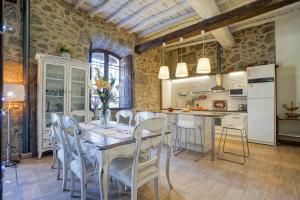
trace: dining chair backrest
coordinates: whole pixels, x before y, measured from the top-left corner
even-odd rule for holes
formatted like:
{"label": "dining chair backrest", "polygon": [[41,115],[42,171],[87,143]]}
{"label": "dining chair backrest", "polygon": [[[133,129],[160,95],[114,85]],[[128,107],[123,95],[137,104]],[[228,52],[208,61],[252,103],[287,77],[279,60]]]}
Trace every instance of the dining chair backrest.
{"label": "dining chair backrest", "polygon": [[77,111],[72,111],[70,115],[75,119],[78,119],[77,122],[78,120],[83,118],[84,119],[83,121],[81,120],[83,122],[88,122],[92,121],[92,119],[94,116],[93,112],[84,110],[75,110]]}
{"label": "dining chair backrest", "polygon": [[86,165],[83,152],[80,141],[79,135],[81,134],[81,130],[76,120],[69,116],[63,116],[62,121],[63,126],[64,130],[64,134],[66,141],[70,157],[70,162],[72,162],[74,160],[78,161],[80,164],[80,168],[84,171],[86,172],[86,168],[85,167]]}
{"label": "dining chair backrest", "polygon": [[[56,113],[51,113],[51,124],[52,124],[50,129],[51,133],[51,137],[53,138],[52,142],[55,142],[60,149],[63,148],[63,143],[62,143],[63,141],[61,137],[62,124],[61,123],[61,116]],[[55,129],[54,126],[56,123],[57,125],[57,126]]]}
{"label": "dining chair backrest", "polygon": [[133,113],[129,110],[121,110],[117,112],[116,115],[117,123],[121,122],[120,121],[120,118],[124,118],[125,119],[129,118],[128,123],[130,127],[132,123]]}
{"label": "dining chair backrest", "polygon": [[183,114],[178,114],[178,127],[181,128],[193,128],[195,125],[194,121],[194,117],[193,115]]}
{"label": "dining chair backrest", "polygon": [[140,112],[136,113],[135,118],[136,125],[143,121],[147,119],[155,118],[155,113],[146,111],[142,111],[144,112]]}
{"label": "dining chair backrest", "polygon": [[[143,171],[143,169],[149,169],[149,167],[155,167],[159,170],[159,162],[165,131],[165,119],[163,118],[151,118],[153,119],[149,119],[145,120],[137,125],[134,130],[133,134],[135,139],[136,139],[136,144],[131,174],[131,183],[132,183],[136,184],[137,182],[138,173]],[[140,154],[142,143],[142,138],[144,134],[149,134],[152,136],[160,137],[160,140],[153,140],[150,138],[146,140],[150,140],[151,144],[150,149],[154,152],[155,152],[149,159],[145,161],[140,163]],[[155,143],[153,142],[156,141]]]}
{"label": "dining chair backrest", "polygon": [[63,128],[62,124],[61,119],[59,119],[55,121],[52,125],[51,130],[52,128],[54,135],[55,133],[55,137],[57,137],[57,145],[59,149],[56,150],[62,149],[63,150],[63,154],[67,156],[68,154],[68,149],[67,145],[63,132]]}

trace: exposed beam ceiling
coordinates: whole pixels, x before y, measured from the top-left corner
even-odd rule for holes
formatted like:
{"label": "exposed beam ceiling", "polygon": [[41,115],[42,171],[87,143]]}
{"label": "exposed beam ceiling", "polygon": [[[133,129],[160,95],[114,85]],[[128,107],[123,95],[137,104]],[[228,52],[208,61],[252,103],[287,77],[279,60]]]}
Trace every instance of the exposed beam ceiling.
{"label": "exposed beam ceiling", "polygon": [[162,19],[175,14],[181,10],[186,9],[190,6],[189,5],[186,0],[184,0],[180,2],[180,3],[173,6],[168,9],[167,9],[160,13],[147,18],[138,23],[137,25],[129,29],[129,33],[137,32],[147,28],[151,26],[151,23],[154,23],[161,19]]}
{"label": "exposed beam ceiling", "polygon": [[152,48],[160,46],[163,42],[173,41],[180,37],[184,37],[184,36],[188,37],[200,34],[201,30],[211,31],[226,26],[260,15],[277,9],[294,3],[300,1],[300,0],[260,0],[235,9],[230,11],[202,21],[190,26],[165,35],[156,39],[136,46],[134,50],[138,53],[148,50]]}
{"label": "exposed beam ceiling", "polygon": [[74,4],[75,9],[79,9],[87,0],[78,0],[75,5]]}
{"label": "exposed beam ceiling", "polygon": [[153,1],[142,8],[137,12],[130,16],[129,16],[121,21],[121,22],[116,25],[118,26],[116,27],[121,28],[131,23],[132,23],[147,12],[156,7],[161,5],[164,2],[160,0],[153,0]]}
{"label": "exposed beam ceiling", "polygon": [[114,13],[109,17],[108,16],[107,21],[111,22],[112,21],[117,19],[122,13],[138,3],[141,0],[132,0],[126,3],[126,4],[122,6]]}
{"label": "exposed beam ceiling", "polygon": [[102,11],[105,7],[106,6],[110,3],[109,0],[105,0],[102,4],[97,7],[92,9],[89,13],[90,16],[93,17],[98,13]]}
{"label": "exposed beam ceiling", "polygon": [[140,39],[142,43],[145,42],[156,39],[157,38],[161,37],[165,35],[181,29],[188,27],[197,23],[203,20],[198,16],[194,16],[186,20],[181,22],[181,25],[180,23],[171,25],[172,26],[167,26],[162,29],[160,29],[147,35]]}
{"label": "exposed beam ceiling", "polygon": [[164,29],[173,25],[177,25],[181,22],[189,21],[192,17],[192,20],[199,18],[196,13],[192,12],[185,15],[183,15],[179,17],[168,20],[166,22],[156,25],[145,30],[138,35],[141,37],[146,37],[160,31],[162,31],[162,29]]}
{"label": "exposed beam ceiling", "polygon": [[[188,2],[193,8],[201,17],[205,19],[210,18],[219,14],[220,14],[220,12],[218,7],[214,0],[200,0],[202,1],[196,0],[188,0]],[[235,42],[233,36],[227,26],[216,30],[213,30],[212,33],[218,42],[224,47],[229,47],[233,46]]]}

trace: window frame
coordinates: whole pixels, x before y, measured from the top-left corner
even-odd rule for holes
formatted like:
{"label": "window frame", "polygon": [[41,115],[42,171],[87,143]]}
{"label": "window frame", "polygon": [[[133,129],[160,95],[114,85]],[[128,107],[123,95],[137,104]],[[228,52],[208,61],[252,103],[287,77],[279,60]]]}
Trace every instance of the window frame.
{"label": "window frame", "polygon": [[[118,55],[110,51],[104,49],[96,48],[97,49],[92,49],[90,52],[90,57],[89,62],[92,64],[92,61],[93,53],[103,53],[104,55],[104,76],[107,77],[109,76],[109,56],[112,56],[118,59],[119,61],[119,69],[121,66],[121,60],[122,58]],[[91,66],[90,69],[90,81],[92,81],[92,65]],[[115,108],[110,108],[110,110],[119,110],[120,108],[120,101],[119,103],[119,107]],[[89,102],[90,106],[90,110],[92,109],[91,104],[91,95],[90,93],[90,98]],[[120,78],[120,73],[119,75],[119,80]]]}

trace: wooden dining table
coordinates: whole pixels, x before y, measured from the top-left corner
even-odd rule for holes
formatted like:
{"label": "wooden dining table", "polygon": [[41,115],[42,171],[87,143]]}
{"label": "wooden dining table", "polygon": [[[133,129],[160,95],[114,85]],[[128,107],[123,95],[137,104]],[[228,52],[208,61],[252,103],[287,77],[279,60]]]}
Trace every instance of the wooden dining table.
{"label": "wooden dining table", "polygon": [[[99,180],[101,192],[100,192],[102,199],[106,200],[108,199],[109,171],[109,166],[111,162],[115,159],[122,157],[128,157],[133,156],[136,147],[135,143],[135,139],[133,137],[133,133],[134,127],[124,124],[114,122],[110,122],[107,127],[100,126],[100,121],[93,121],[87,124],[81,123],[80,124],[82,131],[80,138],[82,141],[90,144],[97,149],[97,154],[99,165]],[[171,136],[170,132],[166,132],[164,139],[164,144],[167,148],[166,169],[166,175],[168,184],[171,190],[172,188],[169,173],[169,168],[171,153]],[[146,149],[151,147],[152,143],[154,143],[161,139],[157,134],[153,135],[146,131],[143,134],[143,140],[142,144],[141,149]]]}

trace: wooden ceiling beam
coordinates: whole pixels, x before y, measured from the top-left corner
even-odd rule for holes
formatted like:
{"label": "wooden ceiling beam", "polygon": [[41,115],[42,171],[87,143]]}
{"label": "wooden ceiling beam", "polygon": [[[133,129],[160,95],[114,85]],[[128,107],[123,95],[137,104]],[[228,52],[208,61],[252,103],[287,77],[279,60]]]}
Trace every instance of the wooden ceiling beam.
{"label": "wooden ceiling beam", "polygon": [[160,46],[164,43],[181,37],[187,37],[201,33],[201,30],[210,31],[242,21],[265,13],[275,10],[280,8],[300,1],[300,0],[259,0],[252,3],[246,5],[227,12],[205,20],[190,26],[165,35],[163,36],[136,46],[135,51],[136,53],[140,53],[153,48]]}
{"label": "wooden ceiling beam", "polygon": [[117,27],[120,28],[121,28],[131,23],[137,23],[137,19],[142,16],[149,11],[159,6],[164,2],[160,0],[153,0],[152,2],[146,5],[140,9],[135,13],[127,17],[117,24]]}
{"label": "wooden ceiling beam", "polygon": [[128,10],[130,8],[135,5],[139,2],[141,1],[139,0],[133,0],[129,1],[123,5],[115,12],[110,16],[107,19],[108,22],[111,22],[117,19],[120,15],[124,13],[124,11]]}
{"label": "wooden ceiling beam", "polygon": [[182,10],[186,9],[189,7],[190,7],[186,0],[184,0],[179,3],[165,10],[158,14],[150,16],[151,17],[146,18],[140,22],[135,26],[129,29],[128,32],[131,33],[137,32],[147,28],[151,26],[151,23],[154,23],[162,19],[173,15],[181,11]]}
{"label": "wooden ceiling beam", "polygon": [[89,11],[89,15],[92,17],[93,17],[98,13],[102,11],[110,2],[109,0],[105,0],[103,3],[95,8],[94,8]]}
{"label": "wooden ceiling beam", "polygon": [[[201,18],[206,19],[213,17],[220,14],[221,13],[215,1],[209,0],[200,0],[202,1],[194,0],[188,0],[188,2],[197,13],[198,13]],[[215,30],[212,31],[212,33],[218,42],[224,47],[230,47],[234,45],[235,43],[233,36],[228,28],[229,27],[222,27],[222,28]]]}

